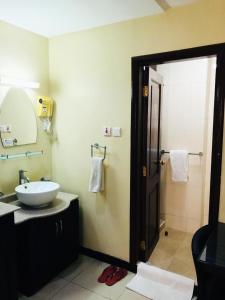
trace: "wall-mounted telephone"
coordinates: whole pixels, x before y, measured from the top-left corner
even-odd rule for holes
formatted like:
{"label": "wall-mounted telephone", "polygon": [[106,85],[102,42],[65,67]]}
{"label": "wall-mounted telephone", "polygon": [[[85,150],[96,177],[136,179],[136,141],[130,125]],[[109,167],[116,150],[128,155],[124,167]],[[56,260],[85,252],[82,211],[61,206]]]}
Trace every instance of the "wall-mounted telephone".
{"label": "wall-mounted telephone", "polygon": [[38,97],[38,117],[48,118],[52,117],[53,111],[53,99],[49,97],[45,96],[40,96],[42,97]]}
{"label": "wall-mounted telephone", "polygon": [[43,130],[49,133],[51,133],[51,118],[53,114],[53,103],[54,103],[52,98],[47,96],[40,96],[37,98],[38,102],[37,115],[41,118],[43,125]]}

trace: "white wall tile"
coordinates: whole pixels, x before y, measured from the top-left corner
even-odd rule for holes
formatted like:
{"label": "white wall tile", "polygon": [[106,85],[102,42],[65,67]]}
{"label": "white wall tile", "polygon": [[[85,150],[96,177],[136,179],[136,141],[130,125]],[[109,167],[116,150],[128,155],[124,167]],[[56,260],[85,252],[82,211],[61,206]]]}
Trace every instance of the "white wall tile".
{"label": "white wall tile", "polygon": [[[191,233],[202,224],[208,211],[208,189],[205,184],[209,185],[209,176],[205,175],[206,168],[208,173],[211,157],[211,153],[206,153],[206,151],[210,152],[210,133],[212,130],[212,119],[214,92],[212,88],[215,77],[211,74],[216,71],[208,67],[212,64],[213,60],[204,58],[195,60],[178,62],[159,65],[157,71],[163,76],[164,84],[162,100],[161,144],[163,150],[179,149],[185,149],[190,152],[204,152],[205,157],[193,156],[189,156],[189,179],[187,183],[174,183],[171,179],[171,170],[169,161],[164,165],[161,177],[161,213],[165,214],[166,222],[166,226],[181,230],[186,230]],[[209,83],[209,77],[213,80]],[[167,158],[164,155],[163,159]]]}
{"label": "white wall tile", "polygon": [[182,217],[175,216],[167,214],[166,215],[166,226],[170,228],[174,229],[178,230],[177,229],[181,231],[186,232],[187,225],[186,218]]}

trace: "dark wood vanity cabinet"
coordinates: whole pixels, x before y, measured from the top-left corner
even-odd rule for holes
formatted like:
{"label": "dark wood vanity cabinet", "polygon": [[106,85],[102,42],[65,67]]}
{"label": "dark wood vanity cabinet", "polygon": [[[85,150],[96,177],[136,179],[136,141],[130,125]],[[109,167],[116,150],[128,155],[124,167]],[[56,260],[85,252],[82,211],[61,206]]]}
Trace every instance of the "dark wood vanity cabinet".
{"label": "dark wood vanity cabinet", "polygon": [[79,212],[78,199],[71,201],[70,206],[65,210],[54,215],[29,220],[16,226],[17,232],[17,249],[18,271],[19,291],[26,296],[31,296],[56,275],[76,259],[78,255],[79,245],[78,231],[79,217]]}
{"label": "dark wood vanity cabinet", "polygon": [[15,234],[14,217],[14,213],[10,213],[0,218],[0,237],[1,235],[0,244],[0,299],[5,300],[14,300],[18,299],[17,287],[16,262],[16,253]]}

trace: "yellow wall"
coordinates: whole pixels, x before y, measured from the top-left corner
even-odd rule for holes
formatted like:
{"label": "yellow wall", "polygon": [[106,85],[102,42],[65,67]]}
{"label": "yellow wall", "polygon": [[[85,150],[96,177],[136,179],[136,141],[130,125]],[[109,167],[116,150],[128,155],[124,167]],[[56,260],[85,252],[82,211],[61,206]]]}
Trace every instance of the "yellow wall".
{"label": "yellow wall", "polygon": [[[201,0],[196,4],[172,9],[163,14],[115,24],[81,32],[63,35],[50,40],[50,69],[51,93],[57,103],[56,114],[56,131],[58,135],[58,141],[53,146],[53,175],[55,180],[61,183],[64,190],[79,193],[82,210],[83,246],[127,260],[129,259],[129,222],[130,190],[130,136],[131,114],[131,56],[148,54],[203,45],[225,42],[225,0]],[[107,152],[106,189],[105,193],[96,195],[88,192],[88,183],[90,164],[90,144],[95,142],[107,146]],[[106,138],[102,136],[101,130],[103,125],[122,126],[122,138]]]}
{"label": "yellow wall", "polygon": [[[0,50],[0,75],[33,81],[39,81],[41,85],[40,89],[36,91],[28,91],[34,100],[36,93],[44,94],[48,93],[48,79],[49,75],[48,68],[48,40],[45,38],[0,21],[0,39],[1,43]],[[0,154],[5,153],[9,153],[7,154],[29,151],[27,150],[34,151],[44,150],[44,156],[25,159],[21,158],[8,161],[0,161],[0,191],[7,193],[13,192],[16,185],[18,185],[18,170],[23,169],[28,171],[27,176],[34,180],[40,179],[44,175],[51,175],[51,147],[49,139],[40,127],[40,123],[38,119],[38,140],[37,144],[16,147],[4,149],[0,146]],[[18,111],[14,110],[15,118],[17,117]],[[27,130],[29,130],[29,124],[27,124]],[[4,89],[0,85],[0,89]]]}

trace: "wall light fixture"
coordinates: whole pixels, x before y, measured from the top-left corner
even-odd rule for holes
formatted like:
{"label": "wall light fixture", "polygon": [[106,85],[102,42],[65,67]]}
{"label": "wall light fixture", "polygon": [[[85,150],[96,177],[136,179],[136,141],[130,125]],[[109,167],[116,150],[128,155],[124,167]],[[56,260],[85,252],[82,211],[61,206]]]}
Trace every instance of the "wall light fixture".
{"label": "wall light fixture", "polygon": [[0,76],[0,84],[5,85],[7,85],[17,87],[25,88],[38,89],[40,87],[40,83],[39,82],[23,80],[9,77],[4,76]]}

